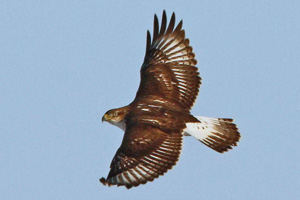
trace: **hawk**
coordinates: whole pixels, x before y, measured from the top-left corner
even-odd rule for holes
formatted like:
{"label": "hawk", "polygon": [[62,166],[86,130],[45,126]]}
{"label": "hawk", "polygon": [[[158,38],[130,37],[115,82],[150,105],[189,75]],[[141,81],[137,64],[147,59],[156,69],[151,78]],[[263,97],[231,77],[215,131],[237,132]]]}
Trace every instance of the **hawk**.
{"label": "hawk", "polygon": [[222,153],[236,146],[240,138],[240,134],[232,119],[224,118],[213,118],[194,116],[190,114],[190,110],[194,103],[198,94],[201,81],[198,70],[196,66],[197,62],[192,48],[189,44],[189,40],[185,36],[185,32],[182,28],[182,19],[175,28],[175,15],[173,12],[168,27],[167,22],[166,12],[163,11],[161,24],[160,28],[157,16],[154,14],[154,22],[153,35],[152,39],[149,31],[147,31],[147,41],[145,57],[140,71],[141,81],[135,99],[129,105],[119,108],[109,110],[103,116],[102,121],[106,121],[120,128],[125,132],[123,138],[122,142],[113,159],[110,166],[110,171],[107,178],[101,178],[99,182],[109,186],[113,185],[124,186],[128,189],[153,180],[164,174],[176,164],[179,158],[182,148],[183,136],[192,136],[204,144],[216,151]]}

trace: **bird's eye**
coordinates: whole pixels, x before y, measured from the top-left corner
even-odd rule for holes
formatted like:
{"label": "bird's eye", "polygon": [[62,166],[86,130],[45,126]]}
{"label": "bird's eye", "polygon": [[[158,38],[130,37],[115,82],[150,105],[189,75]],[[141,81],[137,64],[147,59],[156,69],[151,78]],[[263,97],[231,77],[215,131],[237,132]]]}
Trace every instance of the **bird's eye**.
{"label": "bird's eye", "polygon": [[113,115],[115,117],[118,115],[116,111]]}

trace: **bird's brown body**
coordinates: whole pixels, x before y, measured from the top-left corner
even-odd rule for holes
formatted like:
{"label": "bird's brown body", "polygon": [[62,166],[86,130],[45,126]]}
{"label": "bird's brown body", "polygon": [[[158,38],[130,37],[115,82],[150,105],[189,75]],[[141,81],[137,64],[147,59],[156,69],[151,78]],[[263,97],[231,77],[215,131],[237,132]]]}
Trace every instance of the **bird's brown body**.
{"label": "bird's brown body", "polygon": [[119,127],[125,131],[122,143],[115,156],[111,164],[111,169],[107,178],[101,178],[100,181],[105,185],[124,185],[128,188],[151,181],[164,173],[175,165],[179,158],[181,152],[183,135],[191,135],[218,152],[224,152],[236,145],[240,137],[238,130],[230,119],[195,117],[190,114],[190,110],[194,103],[198,94],[201,82],[196,64],[195,56],[182,28],[182,20],[174,30],[175,20],[175,16],[173,12],[168,28],[165,11],[163,14],[161,27],[158,26],[158,20],[155,14],[154,23],[153,38],[151,42],[149,30],[147,34],[147,45],[145,58],[141,70],[141,82],[134,101],[127,106],[121,108],[109,110],[101,119]]}

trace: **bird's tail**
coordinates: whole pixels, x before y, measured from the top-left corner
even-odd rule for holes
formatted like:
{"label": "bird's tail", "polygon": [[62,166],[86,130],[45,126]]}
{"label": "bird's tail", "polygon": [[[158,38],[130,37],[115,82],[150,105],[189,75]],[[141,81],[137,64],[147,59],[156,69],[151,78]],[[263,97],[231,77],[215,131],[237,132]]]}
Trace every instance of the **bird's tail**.
{"label": "bird's tail", "polygon": [[237,126],[234,124],[232,119],[222,118],[212,118],[196,116],[199,122],[192,122],[186,123],[186,127],[184,135],[190,135],[194,137],[209,147],[213,149],[218,152],[222,153],[232,148],[232,146],[237,146],[237,142],[239,142],[240,136]]}

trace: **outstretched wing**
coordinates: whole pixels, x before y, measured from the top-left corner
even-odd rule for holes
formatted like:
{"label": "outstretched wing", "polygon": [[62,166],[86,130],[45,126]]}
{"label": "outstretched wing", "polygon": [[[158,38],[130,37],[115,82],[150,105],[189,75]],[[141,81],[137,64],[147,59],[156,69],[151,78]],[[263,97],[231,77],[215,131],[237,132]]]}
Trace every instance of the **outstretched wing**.
{"label": "outstretched wing", "polygon": [[110,167],[111,169],[106,179],[101,177],[100,182],[106,185],[112,185],[125,186],[128,188],[142,184],[144,184],[148,181],[152,181],[159,176],[162,175],[174,166],[178,160],[181,151],[182,141],[182,134],[178,133],[166,133],[159,129],[148,125],[140,124],[127,128],[121,145],[113,159]]}
{"label": "outstretched wing", "polygon": [[185,109],[190,110],[194,103],[198,94],[201,82],[201,78],[199,76],[198,70],[195,66],[197,62],[191,46],[189,44],[189,40],[185,38],[185,32],[182,28],[182,22],[181,20],[174,30],[175,20],[175,14],[173,13],[169,24],[167,28],[167,20],[165,11],[163,11],[161,26],[159,29],[158,19],[156,15],[154,17],[154,25],[152,42],[149,30],[147,33],[147,43],[145,59],[141,69],[141,82],[135,100],[151,95],[163,97],[167,101],[172,102],[176,102]]}

